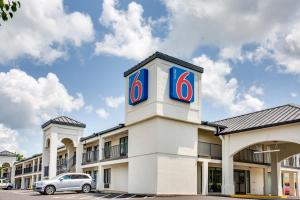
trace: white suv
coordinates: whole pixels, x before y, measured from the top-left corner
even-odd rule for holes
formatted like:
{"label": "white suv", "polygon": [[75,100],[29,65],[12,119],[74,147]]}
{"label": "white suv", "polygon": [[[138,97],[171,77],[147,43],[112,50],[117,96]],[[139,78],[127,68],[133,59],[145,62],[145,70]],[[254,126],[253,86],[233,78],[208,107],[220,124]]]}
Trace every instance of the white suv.
{"label": "white suv", "polygon": [[66,174],[61,174],[49,180],[45,180],[36,182],[33,185],[33,189],[38,192],[42,194],[46,194],[51,195],[55,193],[57,191],[71,191],[82,192],[87,193],[91,191],[93,184],[94,186],[93,180],[90,175],[82,173],[64,173]]}
{"label": "white suv", "polygon": [[0,179],[0,189],[7,189],[8,190],[13,189],[13,185],[10,183],[8,179]]}

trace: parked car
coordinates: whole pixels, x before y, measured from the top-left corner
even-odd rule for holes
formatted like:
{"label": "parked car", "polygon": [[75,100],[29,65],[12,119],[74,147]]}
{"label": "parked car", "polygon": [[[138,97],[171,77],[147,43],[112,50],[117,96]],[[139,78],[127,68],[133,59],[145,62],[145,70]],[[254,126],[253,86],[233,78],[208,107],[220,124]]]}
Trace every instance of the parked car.
{"label": "parked car", "polygon": [[94,186],[93,181],[91,176],[87,174],[81,173],[64,173],[66,174],[61,174],[51,179],[35,182],[33,185],[33,190],[42,194],[52,195],[56,192],[65,191],[74,191],[79,192],[88,193],[91,191],[93,184]]}
{"label": "parked car", "polygon": [[10,183],[8,179],[0,179],[0,189],[7,189],[8,190],[13,189],[13,185]]}

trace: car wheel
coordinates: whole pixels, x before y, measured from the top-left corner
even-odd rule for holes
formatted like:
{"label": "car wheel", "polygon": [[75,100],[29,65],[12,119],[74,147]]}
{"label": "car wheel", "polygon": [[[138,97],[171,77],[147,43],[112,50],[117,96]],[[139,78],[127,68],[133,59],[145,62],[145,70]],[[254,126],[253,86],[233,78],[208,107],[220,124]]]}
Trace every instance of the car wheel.
{"label": "car wheel", "polygon": [[8,186],[7,189],[7,190],[11,190],[12,188],[12,186]]}
{"label": "car wheel", "polygon": [[86,184],[82,186],[82,192],[85,193],[89,193],[91,190],[91,186],[88,184]]}
{"label": "car wheel", "polygon": [[53,195],[55,192],[55,187],[50,185],[51,186],[46,186],[45,191],[46,194],[49,195]]}

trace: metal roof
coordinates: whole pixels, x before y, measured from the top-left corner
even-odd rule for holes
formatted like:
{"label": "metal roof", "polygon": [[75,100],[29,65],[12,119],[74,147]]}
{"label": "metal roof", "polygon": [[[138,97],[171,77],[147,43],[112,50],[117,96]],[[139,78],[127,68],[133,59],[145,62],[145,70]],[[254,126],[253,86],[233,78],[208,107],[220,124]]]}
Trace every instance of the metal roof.
{"label": "metal roof", "polygon": [[3,150],[5,151],[1,151],[0,154],[0,156],[12,157],[16,157],[16,154],[9,151]]}
{"label": "metal roof", "polygon": [[150,62],[157,58],[159,58],[166,61],[171,62],[180,66],[188,68],[198,72],[203,73],[203,68],[193,64],[187,62],[174,57],[168,55],[160,52],[155,52],[154,54],[142,61],[133,67],[128,70],[124,72],[124,77],[127,77],[128,75],[141,68]]}
{"label": "metal roof", "polygon": [[300,122],[300,106],[293,104],[283,105],[263,110],[242,115],[213,122],[215,124],[221,125],[227,127],[218,134],[220,135],[229,134],[258,129],[276,126],[294,123]]}
{"label": "metal roof", "polygon": [[81,138],[80,141],[85,141],[85,140],[99,136],[112,131],[120,129],[126,126],[123,124],[118,124],[120,125],[104,130],[97,133],[94,133],[91,135]]}
{"label": "metal roof", "polygon": [[64,116],[59,116],[61,117],[57,117],[48,121],[41,126],[43,128],[44,128],[51,124],[55,124],[62,125],[78,127],[85,128],[86,126],[85,124],[77,121],[68,117]]}

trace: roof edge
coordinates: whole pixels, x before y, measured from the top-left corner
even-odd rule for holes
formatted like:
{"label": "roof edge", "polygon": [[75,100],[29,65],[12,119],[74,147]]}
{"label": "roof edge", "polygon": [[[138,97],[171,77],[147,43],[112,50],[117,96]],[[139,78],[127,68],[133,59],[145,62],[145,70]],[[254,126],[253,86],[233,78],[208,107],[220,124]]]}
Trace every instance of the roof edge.
{"label": "roof edge", "polygon": [[141,68],[150,62],[157,58],[159,58],[166,61],[171,62],[180,66],[186,67],[187,68],[198,72],[203,73],[203,68],[201,67],[185,61],[168,55],[157,51],[153,54],[139,63],[134,66],[128,70],[124,72],[124,77],[128,77],[127,76]]}
{"label": "roof edge", "polygon": [[237,133],[245,132],[254,130],[267,128],[279,126],[292,124],[297,123],[299,123],[300,121],[300,119],[296,119],[298,120],[293,120],[289,121],[281,122],[273,124],[269,124],[261,126],[248,128],[244,129],[231,131],[222,133],[221,131],[218,135],[227,135]]}

